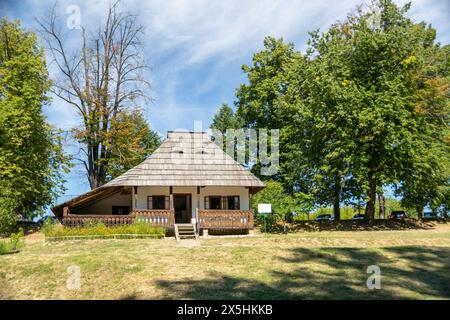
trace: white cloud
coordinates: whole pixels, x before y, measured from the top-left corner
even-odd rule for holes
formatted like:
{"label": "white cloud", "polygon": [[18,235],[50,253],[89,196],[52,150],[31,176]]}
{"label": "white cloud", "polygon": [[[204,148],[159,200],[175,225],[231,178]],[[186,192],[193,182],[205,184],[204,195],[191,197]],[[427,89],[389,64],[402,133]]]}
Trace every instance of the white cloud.
{"label": "white cloud", "polygon": [[[264,37],[270,35],[294,42],[299,49],[303,50],[308,36],[307,32],[318,28],[325,29],[333,22],[344,19],[362,0],[349,0],[336,2],[325,0],[249,0],[245,1],[233,0],[228,1],[210,0],[155,0],[151,1],[123,0],[119,7],[138,15],[139,22],[146,26],[146,55],[154,69],[147,75],[153,81],[155,102],[149,106],[149,117],[156,127],[163,129],[171,129],[173,123],[166,120],[183,122],[183,118],[177,117],[175,121],[173,117],[186,111],[197,112],[201,118],[223,101],[219,99],[232,97],[235,89],[242,80],[240,66],[244,63],[249,63],[253,53],[261,49]],[[434,2],[427,0],[414,0],[411,15],[418,20],[424,19],[431,22],[442,32],[441,39],[448,42],[448,1]],[[68,17],[66,10],[69,5],[78,4],[81,10],[81,22],[90,29],[101,24],[111,0],[105,0],[90,2],[71,0],[59,0],[58,5],[58,13],[64,20]],[[32,1],[28,7],[33,9],[33,15],[41,15],[53,4],[53,0],[46,1]],[[57,113],[70,117],[67,125],[75,119],[67,110],[61,112],[59,104]],[[74,31],[68,41],[75,43],[79,38],[79,31]],[[215,105],[205,105],[211,101]],[[225,82],[229,88],[222,87]],[[217,98],[211,97],[216,94]]]}

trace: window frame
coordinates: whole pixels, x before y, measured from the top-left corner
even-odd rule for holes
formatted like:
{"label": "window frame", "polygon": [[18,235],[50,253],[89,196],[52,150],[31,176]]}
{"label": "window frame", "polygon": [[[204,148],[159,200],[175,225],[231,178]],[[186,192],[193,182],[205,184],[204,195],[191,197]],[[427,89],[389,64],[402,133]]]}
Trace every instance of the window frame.
{"label": "window frame", "polygon": [[[168,196],[164,195],[150,195],[152,196],[147,196],[147,209],[150,210],[167,210],[167,200]],[[155,209],[155,198],[163,198],[163,203],[164,208]],[[151,207],[150,205],[151,202]]]}
{"label": "window frame", "polygon": [[[226,198],[226,206],[227,210],[240,210],[240,196],[238,195],[227,195]],[[237,199],[237,208],[231,209],[229,207],[229,199],[232,198],[235,200]]]}
{"label": "window frame", "polygon": [[[222,200],[223,197],[219,195],[207,195],[209,196],[205,196],[205,209],[208,210],[221,210],[223,209],[223,205]],[[211,206],[211,198],[218,198],[219,200],[219,208],[217,209],[212,209]]]}

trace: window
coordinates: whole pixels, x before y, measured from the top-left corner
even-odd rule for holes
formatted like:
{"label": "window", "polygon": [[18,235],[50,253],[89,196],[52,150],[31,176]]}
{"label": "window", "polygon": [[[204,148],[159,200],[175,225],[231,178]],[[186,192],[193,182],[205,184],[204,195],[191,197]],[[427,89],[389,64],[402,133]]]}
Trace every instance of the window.
{"label": "window", "polygon": [[130,207],[128,206],[112,206],[112,214],[115,215],[125,215],[129,214],[130,210]]}
{"label": "window", "polygon": [[205,203],[204,208],[207,209],[218,210],[222,209],[227,210],[239,210],[240,208],[240,200],[239,196],[207,196],[203,199],[205,199]]}
{"label": "window", "polygon": [[168,202],[169,202],[169,198],[168,196],[164,196],[156,195],[154,196],[148,196],[147,201],[147,207],[148,209],[163,210],[168,208],[169,207]]}
{"label": "window", "polygon": [[239,210],[240,208],[240,201],[239,196],[227,196],[227,209],[232,210]]}
{"label": "window", "polygon": [[205,209],[221,210],[221,197],[219,196],[209,196],[205,197]]}

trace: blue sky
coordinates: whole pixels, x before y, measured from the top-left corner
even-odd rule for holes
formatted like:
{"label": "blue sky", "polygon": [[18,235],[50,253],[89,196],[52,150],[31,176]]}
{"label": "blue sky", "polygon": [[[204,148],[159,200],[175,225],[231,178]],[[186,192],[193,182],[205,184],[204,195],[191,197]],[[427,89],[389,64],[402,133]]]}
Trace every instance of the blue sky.
{"label": "blue sky", "polygon": [[[286,0],[282,1],[268,0],[225,1],[205,0],[162,0],[146,1],[122,0],[121,8],[138,15],[137,19],[145,28],[145,56],[152,68],[146,76],[152,83],[153,89],[150,94],[155,100],[145,107],[145,114],[153,129],[165,136],[168,130],[183,129],[193,130],[194,120],[203,121],[203,128],[207,128],[213,115],[224,101],[232,105],[236,88],[246,80],[240,65],[251,63],[252,54],[262,49],[262,43],[265,36],[283,37],[285,41],[294,42],[297,49],[304,50],[309,30],[319,29],[324,30],[332,23],[342,19],[359,4],[371,1],[353,0],[336,1],[322,0]],[[424,20],[436,27],[438,41],[445,44],[450,42],[450,26],[449,22],[450,0],[415,0],[409,15],[416,21]],[[37,30],[35,18],[44,16],[46,11],[53,5],[54,1],[40,0],[10,1],[0,0],[0,15],[13,19],[19,18],[25,28]],[[57,6],[57,13],[64,19],[70,15],[65,12],[70,5],[79,5],[81,12],[81,24],[89,29],[98,25],[104,16],[110,1],[59,0]],[[49,122],[63,129],[69,129],[79,123],[79,117],[72,108],[55,98],[45,111]],[[76,166],[67,177],[67,191],[62,199],[85,192],[89,189],[82,167]],[[70,33],[74,39],[79,39],[80,31],[75,30]],[[68,152],[74,152],[76,146],[68,146]]]}

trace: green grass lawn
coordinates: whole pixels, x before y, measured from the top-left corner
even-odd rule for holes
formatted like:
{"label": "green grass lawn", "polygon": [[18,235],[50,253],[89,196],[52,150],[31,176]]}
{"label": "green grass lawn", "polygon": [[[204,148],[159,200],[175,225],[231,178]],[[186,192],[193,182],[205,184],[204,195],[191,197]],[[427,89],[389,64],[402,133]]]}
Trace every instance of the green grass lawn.
{"label": "green grass lawn", "polygon": [[[178,243],[173,239],[97,240],[44,243],[43,235],[35,234],[27,237],[25,248],[19,253],[0,256],[0,298],[7,299],[187,299],[309,299],[450,299],[450,224],[441,224],[430,230],[382,231],[340,231],[302,232],[286,235],[280,234],[247,238],[217,238],[203,239],[198,242],[186,240]],[[370,290],[365,286],[368,275],[365,271],[369,265],[378,265],[381,269],[381,290]],[[81,288],[77,290],[66,289],[67,268],[72,265],[80,266],[81,273]]]}

